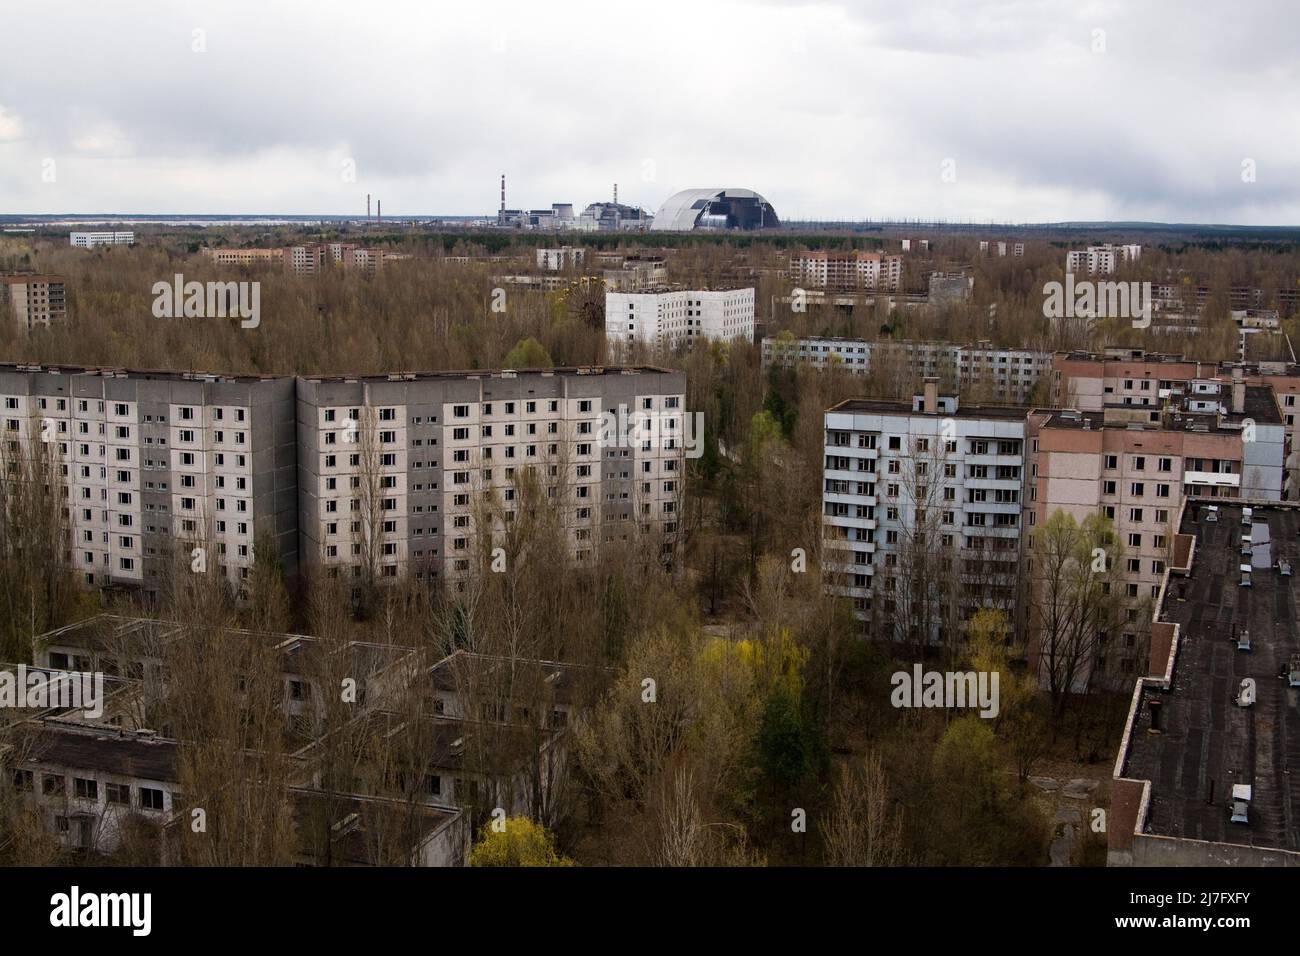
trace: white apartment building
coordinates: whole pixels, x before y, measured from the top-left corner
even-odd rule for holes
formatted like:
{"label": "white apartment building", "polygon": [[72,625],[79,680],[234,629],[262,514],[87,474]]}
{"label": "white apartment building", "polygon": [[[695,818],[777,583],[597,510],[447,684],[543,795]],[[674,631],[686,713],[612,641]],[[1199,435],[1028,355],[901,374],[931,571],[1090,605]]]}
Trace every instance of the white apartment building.
{"label": "white apartment building", "polygon": [[1113,273],[1119,264],[1126,262],[1132,263],[1139,260],[1142,246],[1138,244],[1117,245],[1105,244],[1096,246],[1091,246],[1084,250],[1074,250],[1067,252],[1066,265],[1066,272],[1075,274],[1086,273],[1090,275],[1108,275]]}
{"label": "white apartment building", "polygon": [[940,395],[933,379],[911,403],[848,399],[826,411],[823,501],[823,568],[828,592],[851,599],[856,616],[879,637],[920,642],[940,640],[981,606],[1000,607],[1018,621],[1020,548],[1026,469],[1026,408],[1008,406],[960,406],[956,397]]}
{"label": "white apartment building", "polygon": [[988,255],[995,255],[999,257],[1023,257],[1025,247],[1023,242],[1001,241],[981,240],[979,244],[979,250]]}
{"label": "white apartment building", "polygon": [[[558,512],[576,564],[590,561],[599,547],[639,535],[661,536],[666,556],[677,533],[684,476],[686,414],[684,375],[660,369],[591,367],[528,372],[449,373],[299,380],[298,393],[299,489],[302,550],[306,560],[321,562],[334,575],[360,579],[372,574],[377,581],[414,578],[461,588],[484,556],[481,523],[490,522],[495,544],[534,494]],[[620,415],[636,433],[605,429],[605,414]]]}
{"label": "white apartment building", "polygon": [[186,553],[185,565],[193,566],[192,548],[202,547],[204,572],[223,575],[236,595],[246,597],[246,581],[252,568],[254,539],[260,534],[273,539],[287,573],[296,570],[295,471],[293,380],[100,370],[78,368],[0,365],[0,403],[3,407],[3,451],[7,460],[30,459],[46,445],[55,444],[55,464],[63,480],[68,524],[67,561],[87,587],[133,586],[156,592],[180,549]]}
{"label": "white apartment building", "polygon": [[752,341],[755,327],[754,287],[709,291],[606,292],[606,341],[616,353],[638,344],[669,349],[701,338],[713,341]]}
{"label": "white apartment building", "polygon": [[893,366],[911,378],[918,387],[926,376],[938,376],[942,387],[964,392],[979,384],[987,384],[998,400],[1014,403],[1028,402],[1037,383],[1051,374],[1053,353],[1039,350],[998,348],[986,341],[965,345],[938,342],[874,341],[816,336],[783,340],[778,337],[765,337],[762,341],[763,367],[804,365],[822,370],[834,365],[854,373],[865,375],[880,371],[883,365]]}
{"label": "white apartment building", "polygon": [[133,231],[101,231],[97,232],[70,232],[70,246],[80,248],[90,248],[97,245],[106,245],[129,244],[134,243],[135,239]]}
{"label": "white apartment building", "polygon": [[809,251],[790,255],[790,276],[797,286],[810,289],[899,291],[902,282],[903,256],[861,251],[844,252]]}

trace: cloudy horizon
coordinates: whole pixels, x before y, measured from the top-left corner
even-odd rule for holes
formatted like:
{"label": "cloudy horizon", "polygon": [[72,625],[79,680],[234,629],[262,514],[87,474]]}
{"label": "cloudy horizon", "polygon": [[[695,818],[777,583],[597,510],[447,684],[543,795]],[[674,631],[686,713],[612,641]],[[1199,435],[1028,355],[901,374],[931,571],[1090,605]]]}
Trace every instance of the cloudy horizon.
{"label": "cloudy horizon", "polygon": [[501,0],[463,5],[197,2],[158,7],[143,0],[88,6],[53,0],[33,11],[4,0],[10,25],[0,42],[0,214],[197,214],[362,215],[367,193],[384,204],[385,216],[489,214],[499,203],[499,176],[505,172],[512,209],[607,200],[617,182],[621,201],[655,210],[673,191],[694,186],[755,188],[787,219],[944,219],[956,222],[1144,221],[1257,225],[1300,225],[1300,103],[1297,58],[1281,0],[1241,4],[1225,17],[1222,5],[1015,0],[999,3],[815,3],[739,0],[618,7],[582,0],[555,7]]}

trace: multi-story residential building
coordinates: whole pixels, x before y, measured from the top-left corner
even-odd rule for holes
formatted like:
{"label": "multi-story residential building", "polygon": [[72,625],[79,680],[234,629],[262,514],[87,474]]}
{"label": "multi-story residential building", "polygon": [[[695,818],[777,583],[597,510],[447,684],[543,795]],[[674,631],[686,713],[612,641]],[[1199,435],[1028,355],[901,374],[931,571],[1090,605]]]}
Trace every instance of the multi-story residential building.
{"label": "multi-story residential building", "polygon": [[1179,510],[1187,497],[1276,501],[1281,500],[1285,451],[1284,425],[1272,389],[1248,385],[1240,378],[1228,384],[1212,379],[1194,380],[1176,406],[1164,407],[1108,402],[1100,412],[1071,409],[1036,410],[1030,414],[1032,530],[1060,510],[1080,522],[1098,513],[1111,520],[1121,552],[1120,580],[1124,588],[1126,646],[1134,647],[1150,618],[1150,603],[1157,595],[1168,563]]}
{"label": "multi-story residential building", "polygon": [[21,333],[27,333],[38,327],[48,327],[53,323],[65,321],[67,314],[65,282],[63,276],[26,273],[0,275],[0,312],[8,313]]}
{"label": "multi-story residential building", "polygon": [[555,248],[537,248],[536,253],[536,262],[537,268],[549,271],[562,271],[570,267],[577,268],[583,265],[586,250],[582,247],[562,246]]}
{"label": "multi-story residential building", "polygon": [[792,254],[790,260],[790,277],[797,285],[806,288],[840,290],[873,290],[898,292],[902,282],[902,256],[862,251],[837,252],[833,251],[808,251]]}
{"label": "multi-story residential building", "polygon": [[225,265],[250,265],[258,263],[281,265],[289,271],[304,275],[320,274],[331,268],[358,269],[369,274],[378,271],[386,262],[410,258],[409,254],[366,248],[350,243],[321,243],[278,248],[234,249],[209,247],[202,250],[203,255],[215,263]]}
{"label": "multi-story residential building", "polygon": [[1286,477],[1282,495],[1293,499],[1300,475],[1300,450],[1297,446],[1296,431],[1300,400],[1300,366],[1289,362],[1229,363],[1200,362],[1178,355],[1151,353],[1129,348],[1109,348],[1100,353],[1056,353],[1051,359],[1050,404],[1086,411],[1101,411],[1109,405],[1140,406],[1155,410],[1167,404],[1178,404],[1194,382],[1211,379],[1230,384],[1239,376],[1247,386],[1268,386],[1276,396],[1285,431]]}
{"label": "multi-story residential building", "polygon": [[1141,255],[1141,246],[1137,244],[1115,245],[1106,244],[1088,247],[1084,250],[1074,250],[1067,252],[1065,272],[1107,275],[1113,273],[1119,264],[1136,262]]}
{"label": "multi-story residential building", "polygon": [[856,616],[882,636],[919,643],[950,639],[975,610],[983,606],[1001,607],[1017,621],[1022,511],[1025,507],[1025,407],[960,405],[956,396],[940,396],[937,381],[930,379],[911,403],[854,399],[840,403],[825,412],[825,462],[823,496],[823,569],[830,592],[851,599]]}
{"label": "multi-story residential building", "polygon": [[[433,373],[351,378],[304,378],[298,384],[299,495],[303,558],[354,578],[443,580],[460,584],[483,556],[482,524],[490,522],[494,542],[522,507],[533,507],[535,499],[559,511],[575,562],[589,561],[601,545],[638,535],[661,535],[668,550],[677,532],[684,477],[685,436],[684,375],[660,369],[589,367],[520,372]],[[630,431],[606,427],[620,415]]]}
{"label": "multi-story residential building", "polygon": [[134,586],[155,591],[182,550],[189,565],[192,547],[203,548],[200,565],[227,578],[236,595],[245,597],[256,541],[273,540],[286,574],[294,575],[302,559],[367,579],[460,580],[480,556],[479,525],[490,522],[494,542],[524,504],[557,510],[577,563],[590,560],[602,544],[647,537],[659,541],[667,559],[677,534],[686,456],[697,436],[688,427],[683,374],[650,367],[589,367],[521,372],[438,373],[327,379],[257,378],[8,365],[0,367],[4,457],[11,461],[52,443],[69,506],[67,559],[87,587]]}
{"label": "multi-story residential building", "polygon": [[69,562],[87,586],[131,585],[155,591],[181,548],[204,547],[201,565],[226,577],[235,593],[243,593],[252,566],[254,539],[272,540],[288,574],[296,569],[297,549],[293,380],[158,372],[134,372],[71,367],[0,365],[0,401],[3,405],[3,453],[11,463],[22,456],[34,461],[33,449],[52,442],[67,504]]}
{"label": "multi-story residential building", "polygon": [[1024,242],[981,240],[979,244],[979,250],[987,255],[995,255],[999,257],[1024,257]]}
{"label": "multi-story residential building", "polygon": [[80,248],[89,248],[99,245],[133,244],[135,240],[133,231],[101,231],[97,232],[70,232],[70,246]]}
{"label": "multi-story residential building", "polygon": [[670,349],[701,338],[716,341],[752,341],[755,327],[754,289],[750,287],[725,290],[701,291],[680,290],[634,293],[612,292],[606,293],[606,340],[616,355],[637,344]]}
{"label": "multi-story residential building", "polygon": [[220,265],[240,265],[245,266],[263,263],[281,265],[284,261],[284,250],[268,248],[223,248],[207,247],[202,250],[202,254],[213,262]]}
{"label": "multi-story residential building", "polygon": [[1053,353],[1039,350],[997,348],[987,341],[966,345],[934,342],[874,341],[814,336],[794,339],[767,336],[761,341],[764,367],[804,365],[825,369],[833,364],[856,374],[879,374],[886,368],[899,371],[906,379],[909,387],[919,387],[926,376],[939,377],[941,387],[966,393],[985,385],[998,400],[1010,403],[1028,403],[1038,382],[1047,378],[1052,368]]}

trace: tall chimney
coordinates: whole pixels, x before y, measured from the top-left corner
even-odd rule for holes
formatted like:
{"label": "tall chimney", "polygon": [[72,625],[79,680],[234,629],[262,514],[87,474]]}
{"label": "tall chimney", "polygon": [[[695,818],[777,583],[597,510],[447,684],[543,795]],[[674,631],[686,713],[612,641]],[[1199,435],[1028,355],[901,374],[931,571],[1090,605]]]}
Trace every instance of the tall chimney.
{"label": "tall chimney", "polygon": [[1243,370],[1239,367],[1235,367],[1233,371],[1232,396],[1232,411],[1235,415],[1244,413],[1245,405],[1246,386],[1243,377]]}
{"label": "tall chimney", "polygon": [[922,410],[924,414],[930,415],[938,413],[938,378],[934,376],[926,376],[924,379],[923,402]]}
{"label": "tall chimney", "polygon": [[376,223],[381,225],[382,221],[382,200],[380,199],[376,201]]}
{"label": "tall chimney", "polygon": [[613,190],[613,204],[617,206],[618,200],[618,188],[617,183],[614,183]]}
{"label": "tall chimney", "polygon": [[367,193],[367,224],[369,224],[371,219],[371,194]]}
{"label": "tall chimney", "polygon": [[500,207],[501,212],[504,214],[506,207],[506,177],[504,173],[501,176],[501,184]]}

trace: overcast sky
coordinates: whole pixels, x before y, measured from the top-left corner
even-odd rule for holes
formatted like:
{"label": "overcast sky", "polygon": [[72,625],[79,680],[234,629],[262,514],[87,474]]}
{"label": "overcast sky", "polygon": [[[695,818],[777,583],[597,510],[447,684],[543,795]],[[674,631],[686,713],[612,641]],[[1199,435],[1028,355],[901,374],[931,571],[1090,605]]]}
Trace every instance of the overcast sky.
{"label": "overcast sky", "polygon": [[793,2],[789,0],[617,0],[358,2],[258,0],[213,2],[0,0],[0,214],[65,212],[362,214],[367,192],[384,200],[384,214],[486,214],[498,206],[499,174],[506,172],[511,208],[606,200],[617,181],[621,200],[655,209],[672,191],[697,185],[755,188],[786,218],[941,218],[964,221],[1146,220],[1300,225],[1300,10],[1292,0],[1080,2]]}

